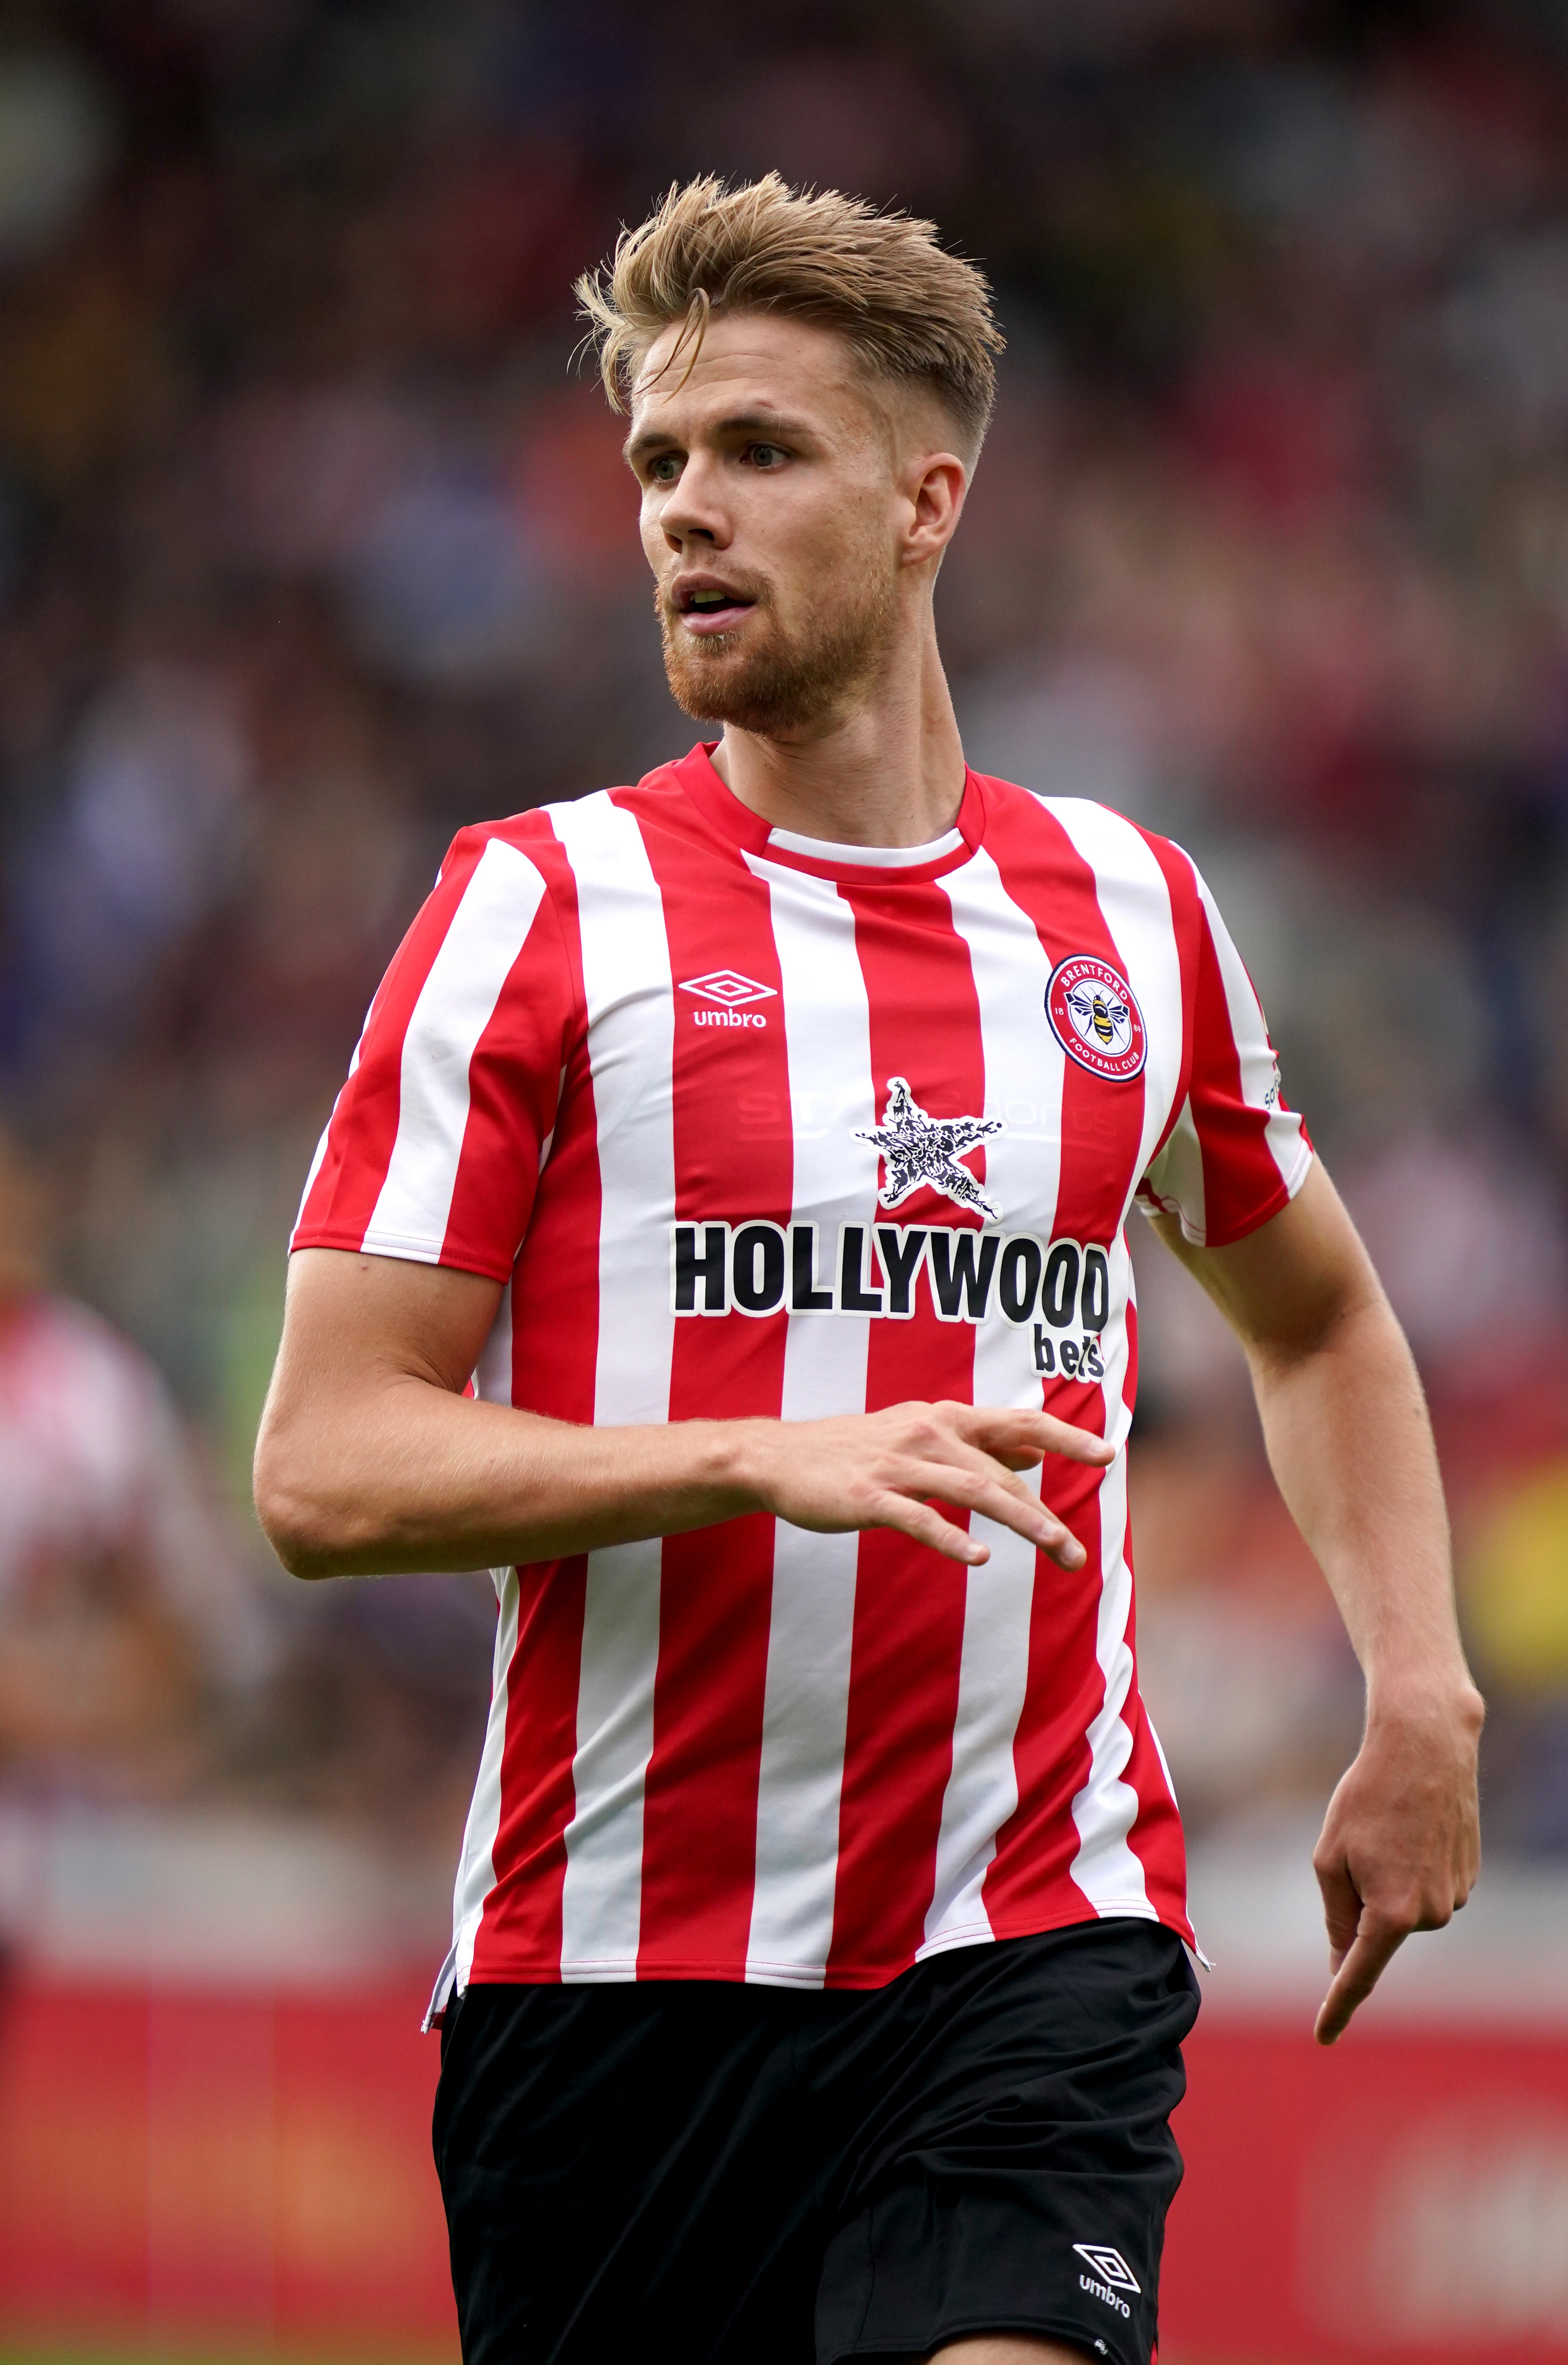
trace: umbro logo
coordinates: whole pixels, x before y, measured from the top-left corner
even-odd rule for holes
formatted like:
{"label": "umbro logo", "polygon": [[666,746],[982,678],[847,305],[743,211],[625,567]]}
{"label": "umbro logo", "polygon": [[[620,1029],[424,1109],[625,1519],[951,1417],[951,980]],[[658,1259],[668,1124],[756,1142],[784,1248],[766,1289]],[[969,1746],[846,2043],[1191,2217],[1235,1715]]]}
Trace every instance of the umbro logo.
{"label": "umbro logo", "polygon": [[767,1015],[743,1006],[776,997],[776,990],[732,970],[722,969],[681,983],[681,990],[722,1007],[700,1009],[692,1013],[694,1024],[700,1026],[718,1026],[731,1028],[767,1027]]}
{"label": "umbro logo", "polygon": [[733,970],[722,969],[682,983],[681,990],[732,1008],[770,998],[776,998],[776,990],[754,981]]}
{"label": "umbro logo", "polygon": [[1118,2250],[1108,2246],[1082,2244],[1073,2244],[1074,2250],[1107,2282],[1136,2293],[1140,2292],[1141,2286]]}
{"label": "umbro logo", "polygon": [[1139,2294],[1141,2286],[1119,2251],[1111,2246],[1078,2243],[1072,2246],[1075,2252],[1094,2270],[1092,2274],[1080,2274],[1080,2287],[1118,2312],[1123,2317],[1130,2319],[1131,2309],[1123,2293]]}

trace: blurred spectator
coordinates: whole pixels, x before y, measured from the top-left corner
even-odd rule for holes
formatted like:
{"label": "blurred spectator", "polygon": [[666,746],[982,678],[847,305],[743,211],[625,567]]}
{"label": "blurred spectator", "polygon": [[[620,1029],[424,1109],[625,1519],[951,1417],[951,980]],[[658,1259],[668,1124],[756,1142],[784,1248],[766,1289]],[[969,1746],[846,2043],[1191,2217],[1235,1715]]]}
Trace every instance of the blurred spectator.
{"label": "blurred spectator", "polygon": [[1510,1373],[1551,1353],[1562,1339],[1568,1269],[1558,1196],[1521,1144],[1462,1144],[1413,1132],[1347,1170],[1341,1185],[1394,1306],[1431,1383],[1449,1395],[1494,1394]]}
{"label": "blurred spectator", "polygon": [[270,1661],[267,1630],[230,1546],[209,1509],[166,1392],[145,1358],[85,1309],[46,1290],[39,1261],[39,1188],[0,1138],[0,1788],[12,1792],[180,1790],[197,1770],[205,1712],[258,1681]]}
{"label": "blurred spectator", "polygon": [[67,755],[62,799],[46,815],[19,865],[14,915],[29,1065],[114,1048],[133,1037],[162,955],[211,912],[231,878],[242,839],[251,760],[231,698],[221,682],[193,667],[151,663],[109,686],[84,718]]}
{"label": "blurred spectator", "polygon": [[487,1572],[346,1580],[322,1586],[294,1631],[259,1715],[230,1761],[230,1777],[245,1798],[331,1820],[404,1864],[424,1853],[448,1869],[454,1860],[484,1738],[497,1627],[497,1598]]}

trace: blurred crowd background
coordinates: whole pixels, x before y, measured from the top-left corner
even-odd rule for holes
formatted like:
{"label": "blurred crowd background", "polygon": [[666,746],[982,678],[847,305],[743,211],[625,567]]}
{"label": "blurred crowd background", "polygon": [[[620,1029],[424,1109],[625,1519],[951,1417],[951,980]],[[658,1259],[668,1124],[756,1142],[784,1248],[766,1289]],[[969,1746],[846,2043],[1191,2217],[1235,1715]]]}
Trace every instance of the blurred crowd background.
{"label": "blurred crowd background", "polygon": [[[1568,21],[1559,0],[1424,6],[1249,0],[780,0],[765,13],[603,0],[8,0],[0,13],[0,1926],[91,1953],[96,1917],[162,1911],[250,1834],[238,1927],[274,1945],[286,1899],[330,1952],[353,1895],[387,1944],[435,1949],[487,1700],[494,1601],[483,1576],[294,1586],[274,1567],[248,1512],[248,1458],[280,1319],[285,1240],[307,1164],[381,970],[458,824],[639,775],[697,736],[666,697],[618,426],[580,360],[569,285],[675,176],[769,169],[927,212],[992,275],[1009,343],[995,427],[939,591],[939,621],[972,761],[1043,790],[1097,797],[1186,843],[1204,865],[1264,994],[1286,1078],[1377,1257],[1430,1388],[1453,1499],[1465,1628],[1492,1706],[1485,1773],[1490,1844],[1534,1859],[1568,1855]],[[1237,1352],[1184,1276],[1139,1242],[1146,1371],[1135,1500],[1145,1682],[1198,1837],[1318,1805],[1356,1740],[1360,1682],[1326,1592],[1271,1488]]]}

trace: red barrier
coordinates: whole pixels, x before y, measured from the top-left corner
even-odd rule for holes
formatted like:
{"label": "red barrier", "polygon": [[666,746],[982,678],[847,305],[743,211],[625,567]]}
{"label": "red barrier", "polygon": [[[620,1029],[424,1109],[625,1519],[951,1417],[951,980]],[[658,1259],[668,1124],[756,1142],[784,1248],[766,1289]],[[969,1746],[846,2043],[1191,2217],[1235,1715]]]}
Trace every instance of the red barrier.
{"label": "red barrier", "polygon": [[[280,2348],[454,2360],[457,2343],[428,2128],[438,2048],[417,2033],[420,1994],[249,1995],[36,1983],[14,1990],[0,2033],[0,2331],[100,2335],[173,2347],[207,2334]],[[1302,2023],[1203,2023],[1189,2048],[1190,2093],[1177,2122],[1189,2171],[1171,2219],[1162,2303],[1164,2365],[1305,2365],[1337,2358],[1369,2365],[1538,2365],[1568,2358],[1568,2034],[1359,2027],[1331,2054],[1313,2048]]]}
{"label": "red barrier", "polygon": [[423,1996],[414,1992],[322,1998],[24,1984],[11,1994],[0,2035],[0,2322],[7,2330],[180,2340],[208,2332],[277,2346],[454,2359],[457,2347],[441,2204],[428,2143],[437,2044],[417,2033]]}
{"label": "red barrier", "polygon": [[1365,2365],[1536,2365],[1568,2358],[1568,2030],[1356,2028],[1330,2052],[1313,2046],[1301,2023],[1202,2023],[1188,2048],[1189,2096],[1175,2121],[1189,2172],[1171,2215],[1162,2288],[1162,2353],[1170,2361],[1349,2359]]}

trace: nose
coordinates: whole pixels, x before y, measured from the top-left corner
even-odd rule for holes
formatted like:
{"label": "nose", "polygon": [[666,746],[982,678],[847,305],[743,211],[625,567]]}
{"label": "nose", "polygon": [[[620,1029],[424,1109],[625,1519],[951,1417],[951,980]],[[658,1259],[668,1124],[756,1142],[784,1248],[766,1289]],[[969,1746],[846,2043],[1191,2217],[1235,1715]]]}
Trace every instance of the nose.
{"label": "nose", "polygon": [[678,482],[663,497],[658,510],[658,524],[666,544],[678,553],[696,544],[711,549],[723,549],[731,539],[732,526],[720,489],[720,469],[700,453],[689,454]]}

